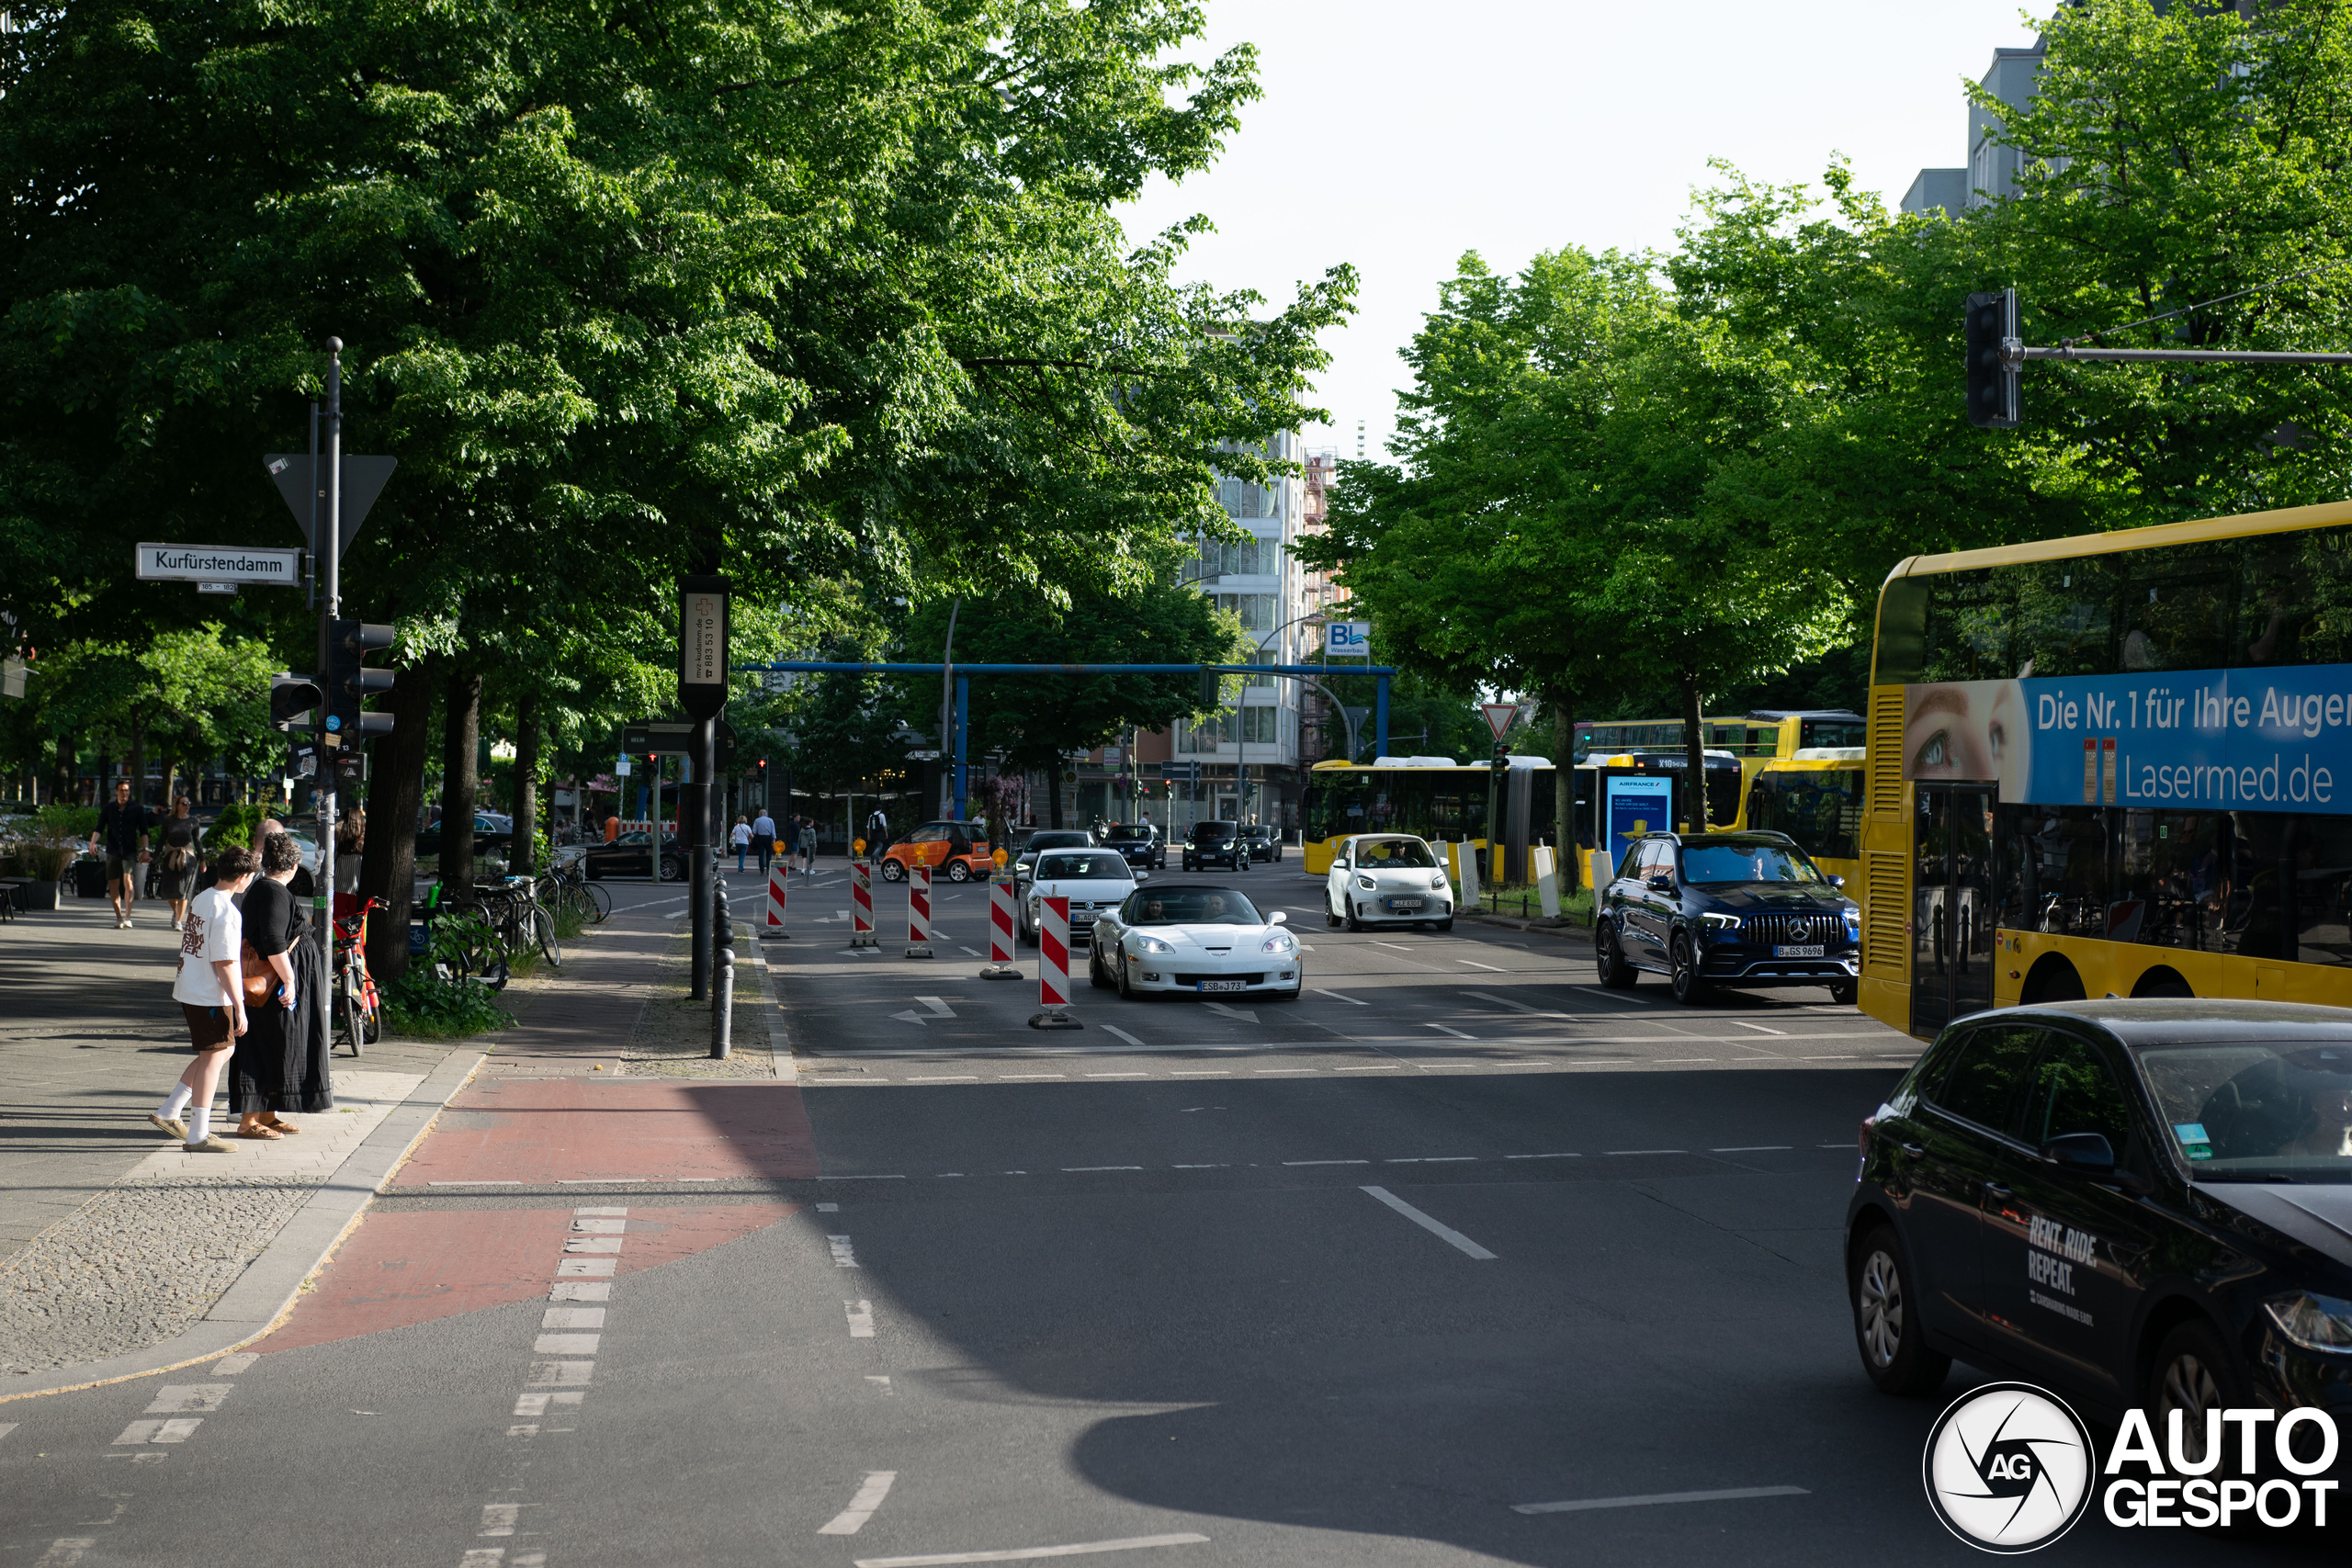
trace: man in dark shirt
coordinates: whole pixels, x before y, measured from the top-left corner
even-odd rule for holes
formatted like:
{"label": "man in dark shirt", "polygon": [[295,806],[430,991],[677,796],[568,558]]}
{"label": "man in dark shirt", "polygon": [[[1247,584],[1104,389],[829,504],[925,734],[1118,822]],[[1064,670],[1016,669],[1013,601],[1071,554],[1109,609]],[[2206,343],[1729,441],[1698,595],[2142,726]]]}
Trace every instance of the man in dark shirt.
{"label": "man in dark shirt", "polygon": [[104,840],[108,887],[116,913],[116,929],[132,930],[132,908],[136,896],[139,868],[149,858],[148,839],[153,818],[145,806],[131,801],[132,784],[128,778],[117,780],[113,799],[101,807],[97,826],[90,838],[89,852],[96,854]]}

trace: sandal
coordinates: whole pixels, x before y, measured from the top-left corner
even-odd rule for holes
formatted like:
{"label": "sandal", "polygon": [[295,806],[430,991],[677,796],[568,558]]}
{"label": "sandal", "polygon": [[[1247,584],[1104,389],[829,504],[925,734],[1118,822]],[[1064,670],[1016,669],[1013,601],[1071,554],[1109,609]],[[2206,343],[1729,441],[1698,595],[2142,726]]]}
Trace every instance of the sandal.
{"label": "sandal", "polygon": [[261,1124],[251,1130],[241,1130],[234,1135],[243,1139],[260,1141],[279,1141],[281,1134],[272,1130],[266,1124]]}
{"label": "sandal", "polygon": [[273,1130],[282,1135],[294,1135],[300,1134],[301,1129],[296,1125],[278,1120],[273,1120],[260,1123],[262,1127]]}

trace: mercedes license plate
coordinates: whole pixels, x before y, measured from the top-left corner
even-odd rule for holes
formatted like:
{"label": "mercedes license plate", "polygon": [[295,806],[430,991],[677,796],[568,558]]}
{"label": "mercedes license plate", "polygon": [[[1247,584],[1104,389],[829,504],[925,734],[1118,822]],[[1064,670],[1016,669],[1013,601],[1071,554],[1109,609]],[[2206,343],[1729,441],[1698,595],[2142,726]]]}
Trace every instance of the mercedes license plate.
{"label": "mercedes license plate", "polygon": [[1239,992],[1246,989],[1246,983],[1238,979],[1226,980],[1210,980],[1198,982],[1197,987],[1200,992]]}
{"label": "mercedes license plate", "polygon": [[1825,947],[1820,944],[1804,945],[1777,945],[1774,950],[1776,958],[1819,958],[1825,956]]}
{"label": "mercedes license plate", "polygon": [[1391,897],[1386,900],[1388,908],[1394,910],[1409,910],[1421,908],[1425,900],[1417,897]]}

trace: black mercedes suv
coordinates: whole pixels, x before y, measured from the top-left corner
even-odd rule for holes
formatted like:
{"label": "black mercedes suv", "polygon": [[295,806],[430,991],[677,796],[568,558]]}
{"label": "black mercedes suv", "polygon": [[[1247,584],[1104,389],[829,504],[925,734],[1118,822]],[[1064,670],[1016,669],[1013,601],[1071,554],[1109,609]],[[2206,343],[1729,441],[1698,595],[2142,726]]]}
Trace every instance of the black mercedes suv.
{"label": "black mercedes suv", "polygon": [[1645,970],[1667,974],[1676,1000],[1693,1005],[1715,984],[1740,987],[1827,987],[1835,1002],[1850,1005],[1858,998],[1860,909],[1840,892],[1842,878],[1825,876],[1791,838],[1775,831],[1699,835],[1651,834],[1627,843],[1617,876],[1600,892],[1595,924],[1597,964],[1603,987],[1631,988]]}

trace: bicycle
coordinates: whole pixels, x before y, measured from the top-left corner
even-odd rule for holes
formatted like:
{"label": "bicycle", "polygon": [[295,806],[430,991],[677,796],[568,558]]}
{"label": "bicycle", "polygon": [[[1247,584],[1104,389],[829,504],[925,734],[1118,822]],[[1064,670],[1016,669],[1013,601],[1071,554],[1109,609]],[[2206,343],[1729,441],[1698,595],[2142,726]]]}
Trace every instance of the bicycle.
{"label": "bicycle", "polygon": [[355,1059],[363,1055],[365,1046],[380,1039],[382,1025],[381,1000],[368,966],[365,949],[365,931],[368,915],[388,907],[372,896],[349,915],[333,919],[335,942],[334,1013],[336,1026]]}
{"label": "bicycle", "polygon": [[576,860],[569,865],[556,868],[540,876],[536,892],[540,903],[560,913],[567,911],[577,913],[584,923],[600,924],[609,916],[612,908],[610,894],[599,884],[586,880],[582,863]]}
{"label": "bicycle", "polygon": [[445,897],[445,885],[435,882],[429,890],[422,917],[426,929],[427,954],[436,978],[446,982],[471,978],[495,991],[502,990],[509,978],[508,949],[492,921],[483,913],[476,897]]}
{"label": "bicycle", "polygon": [[537,884],[532,877],[514,875],[496,883],[478,885],[474,890],[477,901],[496,930],[508,956],[535,942],[549,964],[560,969],[563,955],[551,911],[540,901]]}

